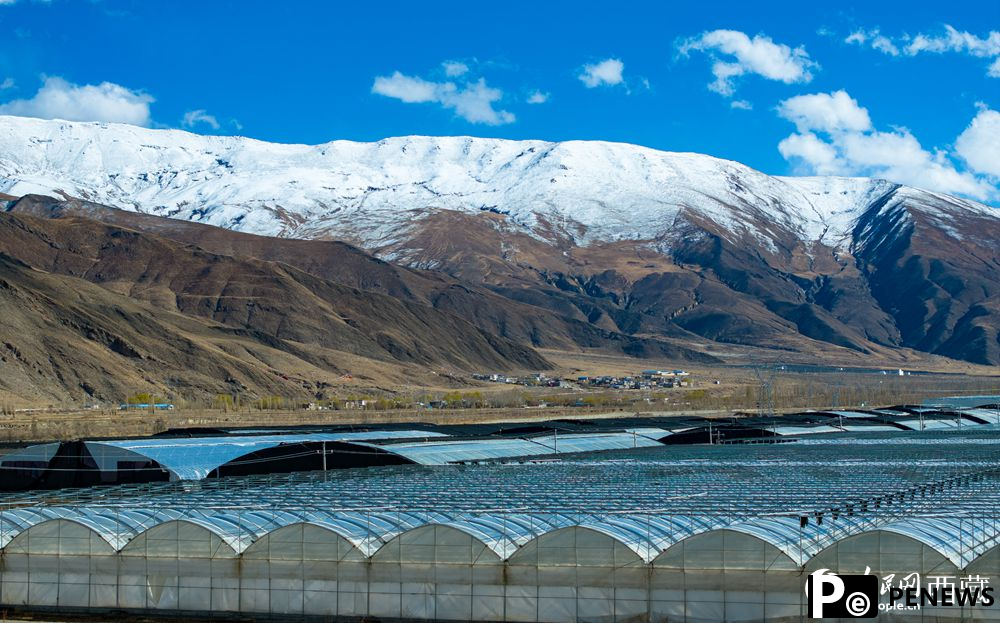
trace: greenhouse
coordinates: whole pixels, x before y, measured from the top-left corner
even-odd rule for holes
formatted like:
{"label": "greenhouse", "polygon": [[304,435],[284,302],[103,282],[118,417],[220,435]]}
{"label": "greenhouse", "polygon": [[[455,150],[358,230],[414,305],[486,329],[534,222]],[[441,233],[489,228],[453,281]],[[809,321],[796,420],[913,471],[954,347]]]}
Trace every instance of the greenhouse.
{"label": "greenhouse", "polygon": [[[805,615],[804,577],[817,569],[884,576],[1000,577],[1000,430],[986,426],[956,430],[805,435],[787,443],[667,446],[630,444],[597,453],[569,445],[555,458],[434,465],[415,463],[350,469],[157,482],[7,494],[0,509],[0,600],[8,608],[96,614],[113,611],[210,616],[377,618],[470,621],[800,621]],[[935,621],[1000,620],[1000,606],[926,607],[921,615]],[[913,616],[885,612],[880,621],[913,620]]]}
{"label": "greenhouse", "polygon": [[349,427],[320,427],[314,430],[241,429],[206,431],[169,431],[155,438],[83,440],[37,444],[0,456],[0,490],[25,490],[207,479],[225,477],[410,464],[443,465],[551,458],[569,454],[594,453],[671,445],[790,441],[806,436],[818,437],[848,433],[882,433],[895,435],[913,432],[959,431],[1000,425],[1000,405],[989,404],[971,407],[898,406],[886,409],[813,411],[785,414],[779,417],[747,416],[713,419],[686,416],[553,421],[517,425],[416,425],[412,428],[385,426],[359,430]]}

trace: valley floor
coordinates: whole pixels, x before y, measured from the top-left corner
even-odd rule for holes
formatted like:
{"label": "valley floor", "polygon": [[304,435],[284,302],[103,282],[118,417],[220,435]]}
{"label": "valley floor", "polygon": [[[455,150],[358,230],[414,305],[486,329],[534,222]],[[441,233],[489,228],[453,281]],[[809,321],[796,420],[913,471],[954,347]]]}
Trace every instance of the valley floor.
{"label": "valley floor", "polygon": [[[144,436],[181,428],[227,428],[231,427],[417,423],[455,424],[540,421],[562,419],[673,415],[724,417],[740,412],[755,413],[772,408],[761,404],[761,383],[755,371],[739,368],[693,371],[694,386],[657,392],[637,390],[608,391],[554,388],[529,388],[488,383],[478,388],[483,395],[507,393],[530,394],[539,406],[496,408],[392,409],[354,409],[328,410],[243,408],[239,410],[191,407],[179,407],[169,411],[149,411],[109,409],[19,410],[0,417],[0,443],[110,437]],[[868,373],[790,372],[771,372],[761,376],[772,384],[771,399],[775,415],[802,409],[870,407],[898,404],[918,404],[936,397],[963,395],[1000,395],[1000,377],[925,373],[900,377]],[[593,406],[553,406],[559,401],[586,400]]]}

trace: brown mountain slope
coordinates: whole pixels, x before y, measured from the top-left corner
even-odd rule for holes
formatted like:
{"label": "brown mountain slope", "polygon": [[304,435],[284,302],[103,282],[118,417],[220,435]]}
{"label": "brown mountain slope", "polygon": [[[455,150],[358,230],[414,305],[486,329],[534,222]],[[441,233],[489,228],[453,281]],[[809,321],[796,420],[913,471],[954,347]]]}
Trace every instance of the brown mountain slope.
{"label": "brown mountain slope", "polygon": [[376,250],[409,266],[434,266],[436,271],[409,269],[378,260],[342,242],[266,238],[85,203],[27,196],[7,209],[54,218],[77,213],[164,235],[217,252],[262,257],[287,264],[327,279],[425,304],[459,316],[485,330],[525,344],[556,349],[594,347],[641,356],[699,359],[690,348],[712,352],[714,342],[741,348],[764,347],[806,359],[873,358],[871,362],[909,357],[910,349],[987,365],[1000,364],[999,259],[995,240],[1000,239],[1000,220],[968,210],[949,197],[889,188],[885,196],[873,200],[856,223],[847,244],[810,243],[778,222],[767,222],[771,244],[764,245],[750,233],[728,229],[692,210],[683,210],[659,238],[578,245],[571,238],[554,234],[548,240],[530,236],[499,214],[431,210],[394,246]]}
{"label": "brown mountain slope", "polygon": [[767,222],[772,247],[747,232],[727,229],[693,211],[683,209],[665,234],[653,239],[578,245],[569,238],[554,236],[545,242],[503,222],[503,218],[439,210],[412,228],[407,239],[380,250],[409,265],[433,265],[455,277],[484,284],[507,297],[625,334],[697,338],[744,346],[762,346],[808,354],[823,350],[819,345],[831,345],[867,355],[903,348],[989,365],[1000,365],[1000,301],[1000,219],[964,209],[951,197],[894,190],[880,200],[873,201],[855,225],[847,249],[806,242],[778,222]]}
{"label": "brown mountain slope", "polygon": [[[477,216],[444,211],[425,220],[404,245],[417,251],[388,250],[401,253],[403,263],[432,264],[459,278],[487,284],[493,291],[515,300],[548,309],[566,317],[579,318],[608,330],[632,335],[665,336],[676,339],[707,340],[742,346],[758,346],[818,355],[833,346],[868,355],[897,345],[878,341],[811,300],[805,283],[820,278],[821,269],[852,286],[865,287],[856,268],[830,261],[831,266],[801,268],[793,265],[801,252],[790,239],[786,256],[764,256],[754,240],[733,240],[708,222],[677,223],[672,240],[621,241],[578,246],[569,241],[550,244],[526,235],[514,227],[499,226]],[[820,249],[816,255],[832,257],[832,251]]]}
{"label": "brown mountain slope", "polygon": [[[0,367],[0,392],[30,401],[121,400],[132,393],[151,391],[164,395],[193,397],[218,394],[314,396],[342,384],[341,374],[363,368],[371,362],[355,355],[313,346],[280,341],[255,332],[165,310],[110,291],[81,279],[42,272],[0,253]],[[401,383],[408,374],[420,374],[397,363],[380,363],[371,383]]]}
{"label": "brown mountain slope", "polygon": [[17,214],[0,214],[0,253],[39,270],[82,279],[165,312],[200,318],[229,327],[232,334],[293,355],[317,367],[337,371],[341,368],[325,357],[313,358],[310,350],[333,351],[387,363],[406,363],[464,369],[545,369],[549,363],[529,348],[488,333],[455,316],[421,305],[338,285],[283,264],[214,254],[168,239],[78,218],[48,220]]}
{"label": "brown mountain slope", "polygon": [[959,219],[949,208],[947,198],[941,197],[933,210],[907,210],[905,206],[897,206],[883,213],[875,214],[858,224],[856,252],[875,299],[892,316],[899,331],[899,342],[921,350],[988,365],[1000,365],[1000,219],[962,215]]}
{"label": "brown mountain slope", "polygon": [[[492,334],[534,347],[557,349],[593,348],[639,356],[653,356],[709,363],[715,358],[661,337],[628,335],[607,324],[591,323],[586,315],[574,310],[565,314],[516,301],[470,282],[464,282],[437,271],[408,269],[378,259],[350,245],[338,241],[284,239],[252,235],[200,224],[121,210],[79,200],[57,200],[50,197],[28,195],[8,206],[9,212],[47,218],[83,217],[139,231],[152,233],[198,247],[217,254],[280,262],[331,282],[428,306],[459,317]],[[687,342],[694,336],[685,335]]]}

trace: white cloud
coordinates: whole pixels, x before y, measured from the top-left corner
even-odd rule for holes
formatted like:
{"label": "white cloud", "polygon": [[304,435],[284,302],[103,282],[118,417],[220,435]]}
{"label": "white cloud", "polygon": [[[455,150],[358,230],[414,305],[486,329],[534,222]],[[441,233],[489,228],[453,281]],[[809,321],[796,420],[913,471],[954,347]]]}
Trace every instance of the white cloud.
{"label": "white cloud", "polygon": [[779,151],[786,160],[807,163],[805,173],[823,175],[833,175],[842,173],[842,167],[838,160],[837,150],[831,145],[810,132],[798,134],[792,134],[781,141],[778,146]]}
{"label": "white cloud", "polygon": [[956,151],[969,166],[972,170],[1000,179],[1000,112],[981,106],[979,112],[969,125],[957,139],[955,145]]}
{"label": "white cloud", "polygon": [[873,38],[871,44],[872,47],[877,50],[892,56],[898,56],[900,52],[896,45],[889,39],[887,37],[879,35]]}
{"label": "white cloud", "polygon": [[978,57],[992,57],[1000,55],[1000,32],[992,30],[985,39],[964,31],[960,31],[949,25],[945,25],[945,34],[934,35],[918,34],[912,37],[906,37],[909,41],[905,48],[905,52],[910,56],[925,52],[937,53],[952,52],[963,52]]}
{"label": "white cloud", "polygon": [[750,110],[753,108],[752,103],[746,100],[733,100],[730,104],[731,109]]}
{"label": "white cloud", "polygon": [[623,73],[624,64],[620,59],[610,58],[593,64],[585,64],[581,69],[578,77],[584,84],[588,88],[595,88],[599,86],[612,86],[624,83]]}
{"label": "white cloud", "polygon": [[505,110],[498,110],[493,106],[503,98],[503,91],[488,86],[482,77],[478,81],[459,84],[452,82],[435,82],[412,76],[407,76],[396,70],[391,76],[382,76],[376,77],[372,87],[373,93],[400,100],[405,103],[436,103],[447,109],[453,110],[456,114],[471,123],[479,123],[493,125],[509,124],[515,121],[515,115]]}
{"label": "white cloud", "polygon": [[469,72],[469,68],[467,64],[456,61],[447,61],[442,63],[445,73],[449,77],[459,77]]}
{"label": "white cloud", "polygon": [[779,115],[795,123],[797,131],[781,141],[778,148],[783,157],[793,163],[799,174],[839,175],[860,175],[884,178],[898,183],[986,200],[1000,196],[994,184],[973,172],[978,171],[990,174],[990,168],[996,168],[996,149],[1000,119],[995,119],[983,109],[956,144],[957,155],[965,159],[973,170],[961,170],[954,155],[944,150],[927,151],[906,127],[883,132],[874,128],[866,110],[844,91],[793,97],[778,105]]}
{"label": "white cloud", "polygon": [[[0,0],[0,6],[10,6],[18,3],[20,0]],[[52,0],[34,0],[35,3],[40,4],[50,4]]]}
{"label": "white cloud", "polygon": [[905,184],[939,191],[964,195],[983,200],[996,195],[996,188],[966,171],[959,171],[944,151],[928,152],[909,131],[903,129],[890,132],[875,132],[868,134],[846,134],[843,143],[842,153],[853,170],[882,177]]}
{"label": "white cloud", "polygon": [[203,124],[208,126],[214,130],[220,129],[220,124],[215,116],[208,114],[206,110],[202,109],[197,109],[185,113],[182,120],[182,126],[186,128],[192,128],[199,124]]}
{"label": "white cloud", "polygon": [[967,31],[961,31],[949,25],[945,25],[942,33],[935,34],[919,33],[915,35],[905,34],[891,39],[881,34],[878,29],[855,31],[844,40],[848,43],[866,45],[891,56],[914,56],[925,53],[943,54],[948,52],[964,54],[979,58],[991,58],[996,60],[988,67],[987,74],[992,77],[1000,77],[1000,32],[991,30],[986,37],[980,37]]}
{"label": "white cloud", "polygon": [[870,45],[872,48],[892,56],[899,56],[901,52],[898,46],[890,39],[880,33],[879,29],[874,29],[870,30],[856,30],[845,39],[845,43],[861,45]]}
{"label": "white cloud", "polygon": [[104,82],[97,85],[76,85],[58,77],[46,77],[42,86],[32,98],[16,100],[0,105],[0,114],[80,121],[120,122],[147,127],[151,122],[149,106],[155,99],[150,95],[108,82]]}
{"label": "white cloud", "polygon": [[708,86],[711,90],[728,97],[736,92],[735,78],[747,74],[755,74],[771,80],[787,83],[808,83],[812,78],[812,70],[817,67],[803,47],[792,48],[787,45],[775,43],[771,38],[759,34],[751,38],[743,32],[730,30],[716,30],[703,33],[682,43],[679,48],[681,54],[688,55],[693,51],[706,52],[713,60],[712,70],[715,80]]}
{"label": "white cloud", "polygon": [[16,84],[13,78],[7,77],[0,83],[0,90],[7,90],[15,87]]}
{"label": "white cloud", "polygon": [[550,97],[550,93],[546,93],[536,90],[531,92],[525,101],[530,104],[539,104],[546,103]]}
{"label": "white cloud", "polygon": [[867,40],[868,36],[865,30],[858,30],[853,32],[845,39],[845,43],[858,44],[864,44]]}
{"label": "white cloud", "polygon": [[499,89],[488,87],[484,79],[480,78],[476,83],[469,84],[459,89],[446,92],[442,98],[442,104],[448,108],[453,108],[458,115],[472,123],[481,123],[491,125],[509,124],[515,121],[515,116],[508,111],[495,109],[492,105],[502,99],[504,93]]}
{"label": "white cloud", "polygon": [[821,93],[796,96],[782,101],[778,107],[779,115],[795,124],[800,132],[815,130],[826,132],[849,131],[866,131],[872,126],[867,110],[863,108],[845,91],[840,90],[832,93]]}
{"label": "white cloud", "polygon": [[407,103],[423,103],[437,101],[440,84],[428,81],[418,77],[407,76],[396,70],[390,77],[382,76],[376,77],[371,92],[397,99]]}

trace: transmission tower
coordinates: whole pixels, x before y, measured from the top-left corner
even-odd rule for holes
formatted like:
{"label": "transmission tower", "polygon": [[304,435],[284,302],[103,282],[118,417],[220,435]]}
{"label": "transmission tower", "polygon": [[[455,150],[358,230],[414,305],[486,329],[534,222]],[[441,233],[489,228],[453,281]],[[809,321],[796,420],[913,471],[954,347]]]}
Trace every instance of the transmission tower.
{"label": "transmission tower", "polygon": [[767,364],[754,364],[752,368],[758,383],[758,398],[757,403],[758,415],[764,417],[775,417],[774,390],[775,380],[779,371],[782,367],[776,363],[769,363]]}

